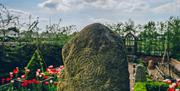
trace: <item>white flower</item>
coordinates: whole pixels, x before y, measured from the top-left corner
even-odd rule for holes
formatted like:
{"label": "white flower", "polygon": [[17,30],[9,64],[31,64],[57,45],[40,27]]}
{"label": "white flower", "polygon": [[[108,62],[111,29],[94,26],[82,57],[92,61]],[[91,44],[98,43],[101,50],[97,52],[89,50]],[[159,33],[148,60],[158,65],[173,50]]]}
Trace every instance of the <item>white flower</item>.
{"label": "white flower", "polygon": [[39,77],[41,78],[42,76],[40,73]]}
{"label": "white flower", "polygon": [[14,83],[14,80],[11,80],[11,83]]}
{"label": "white flower", "polygon": [[13,75],[13,72],[9,72],[10,75]]}
{"label": "white flower", "polygon": [[53,80],[50,80],[50,83],[53,83]]}
{"label": "white flower", "polygon": [[172,83],[172,87],[174,87],[175,89],[176,83]]}

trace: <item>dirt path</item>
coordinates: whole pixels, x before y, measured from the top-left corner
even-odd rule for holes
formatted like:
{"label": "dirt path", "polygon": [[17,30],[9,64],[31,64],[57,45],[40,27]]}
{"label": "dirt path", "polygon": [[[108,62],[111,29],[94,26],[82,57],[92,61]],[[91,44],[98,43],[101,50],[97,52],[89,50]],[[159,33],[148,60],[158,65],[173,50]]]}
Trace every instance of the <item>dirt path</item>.
{"label": "dirt path", "polygon": [[133,63],[129,63],[128,66],[130,77],[129,75],[130,83],[130,91],[133,91],[134,83],[135,83],[134,74],[133,70],[134,70],[133,66],[134,64]]}

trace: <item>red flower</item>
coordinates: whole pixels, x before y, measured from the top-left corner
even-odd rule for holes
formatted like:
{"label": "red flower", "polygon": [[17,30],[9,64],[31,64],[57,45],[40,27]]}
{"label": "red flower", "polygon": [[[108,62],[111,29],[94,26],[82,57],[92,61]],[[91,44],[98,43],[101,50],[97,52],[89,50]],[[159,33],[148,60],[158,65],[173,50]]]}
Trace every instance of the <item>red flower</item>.
{"label": "red flower", "polygon": [[45,79],[49,79],[47,78],[49,77],[44,75],[43,78]]}
{"label": "red flower", "polygon": [[44,82],[45,85],[48,85],[50,83],[48,82]]}
{"label": "red flower", "polygon": [[175,85],[176,89],[179,85],[178,81],[177,83],[176,81],[176,87]]}
{"label": "red flower", "polygon": [[57,74],[57,73],[56,69],[52,68],[54,69],[50,69],[49,74]]}
{"label": "red flower", "polygon": [[28,80],[28,84],[32,84],[33,82],[33,80]]}
{"label": "red flower", "polygon": [[58,84],[58,82],[54,82],[54,85],[57,86]]}
{"label": "red flower", "polygon": [[36,79],[32,79],[33,82],[37,80]]}
{"label": "red flower", "polygon": [[177,82],[180,83],[180,79],[177,79]]}
{"label": "red flower", "polygon": [[6,78],[6,80],[8,83],[11,79],[12,78]]}
{"label": "red flower", "polygon": [[17,66],[13,71],[14,74],[17,74],[19,72],[19,68]]}
{"label": "red flower", "polygon": [[46,68],[46,71],[49,72],[51,70],[48,68]]}
{"label": "red flower", "polygon": [[40,84],[40,81],[34,80],[34,84]]}
{"label": "red flower", "polygon": [[23,83],[28,83],[28,80],[22,80]]}
{"label": "red flower", "polygon": [[22,84],[21,85],[22,87],[26,87],[28,85],[29,81],[27,80],[22,80]]}
{"label": "red flower", "polygon": [[175,89],[173,88],[168,88],[168,90],[166,91],[175,91]]}
{"label": "red flower", "polygon": [[53,69],[50,70],[53,72],[53,73],[57,71],[53,68]]}
{"label": "red flower", "polygon": [[29,86],[28,85],[28,83],[26,82],[24,82],[20,85],[23,87]]}

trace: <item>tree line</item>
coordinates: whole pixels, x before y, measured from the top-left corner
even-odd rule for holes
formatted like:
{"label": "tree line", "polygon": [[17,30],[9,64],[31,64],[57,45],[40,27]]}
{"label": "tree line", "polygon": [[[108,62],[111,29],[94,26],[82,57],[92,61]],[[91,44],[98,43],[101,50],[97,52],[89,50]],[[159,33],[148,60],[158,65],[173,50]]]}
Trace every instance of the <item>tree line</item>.
{"label": "tree line", "polygon": [[106,24],[109,28],[117,33],[121,36],[123,37],[127,35],[126,34],[130,32],[131,33],[136,36],[138,40],[137,41],[137,46],[141,48],[145,53],[150,54],[150,52],[162,51],[164,54],[165,50],[167,52],[174,57],[180,59],[180,18],[178,17],[170,17],[169,20],[165,21],[158,22],[152,21],[150,21],[144,24],[139,24],[137,25],[133,22],[135,21],[130,20],[126,22],[121,22],[113,24]]}

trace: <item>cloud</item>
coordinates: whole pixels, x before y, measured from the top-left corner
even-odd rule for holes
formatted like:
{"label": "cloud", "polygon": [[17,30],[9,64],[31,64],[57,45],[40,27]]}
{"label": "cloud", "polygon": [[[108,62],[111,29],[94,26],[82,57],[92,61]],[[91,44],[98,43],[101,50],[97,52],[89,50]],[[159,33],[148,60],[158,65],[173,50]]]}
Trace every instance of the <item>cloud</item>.
{"label": "cloud", "polygon": [[18,17],[18,20],[20,24],[27,23],[29,18],[30,13],[28,12],[17,9],[13,9],[11,8],[7,10],[11,13],[9,14],[12,15],[14,17]]}
{"label": "cloud", "polygon": [[139,11],[143,11],[147,9],[148,8],[148,4],[143,0],[47,0],[37,5],[39,6],[39,7],[48,9],[52,10],[63,11],[73,10],[80,9],[84,9],[89,8],[105,10],[120,10],[120,12],[126,12]]}
{"label": "cloud", "polygon": [[45,2],[38,4],[39,7],[44,8],[51,10],[65,11],[69,10],[70,9],[70,5],[69,2],[68,2],[64,0],[46,0]]}
{"label": "cloud", "polygon": [[101,18],[96,18],[90,17],[92,18],[88,18],[89,23],[113,23],[114,21],[109,19]]}
{"label": "cloud", "polygon": [[157,13],[163,13],[176,12],[180,14],[180,0],[176,0],[173,2],[169,2],[161,5],[151,10],[154,12]]}
{"label": "cloud", "polygon": [[[31,22],[35,21],[35,19],[36,21],[38,16],[32,14],[28,12],[17,9],[8,9],[8,10],[12,16],[13,14],[14,17],[18,17],[19,19],[19,21],[22,25],[24,23],[28,24],[30,20],[29,19],[31,16]],[[40,17],[39,20],[40,23],[46,23],[50,20],[49,19],[44,17]]]}
{"label": "cloud", "polygon": [[29,12],[21,11],[23,10],[13,9],[8,9],[11,15],[17,16],[18,17],[22,17],[29,16],[31,14]]}

